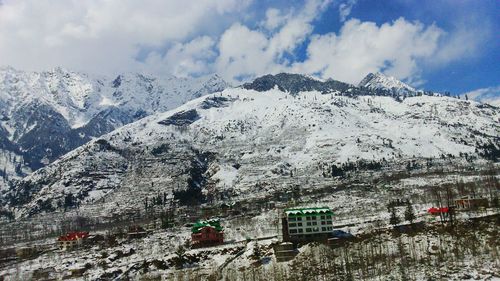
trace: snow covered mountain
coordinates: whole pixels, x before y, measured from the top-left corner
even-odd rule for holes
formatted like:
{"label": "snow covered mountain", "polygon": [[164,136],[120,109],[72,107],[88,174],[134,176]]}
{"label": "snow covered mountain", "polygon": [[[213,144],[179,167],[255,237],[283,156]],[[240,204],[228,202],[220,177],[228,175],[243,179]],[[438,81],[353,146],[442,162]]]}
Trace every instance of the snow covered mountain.
{"label": "snow covered mountain", "polygon": [[372,95],[351,95],[352,91],[361,93],[366,90],[335,81],[319,81],[293,73],[262,77],[240,87],[201,97],[168,112],[152,115],[118,129],[72,151],[50,165],[33,173],[2,194],[2,205],[14,210],[18,218],[80,205],[80,213],[91,212],[103,215],[144,207],[140,203],[147,197],[165,193],[179,200],[180,204],[193,204],[219,198],[245,198],[251,196],[261,196],[296,186],[308,188],[332,185],[332,177],[338,175],[339,170],[360,167],[371,169],[396,162],[399,167],[409,159],[452,159],[449,161],[468,161],[472,159],[498,159],[500,146],[500,108],[475,102],[440,96],[417,96],[399,100],[392,97]]}
{"label": "snow covered mountain", "polygon": [[485,103],[487,103],[494,106],[500,107],[500,86],[495,87],[485,88],[484,88],[465,93],[461,96],[465,99],[469,99],[474,100],[478,102]]}
{"label": "snow covered mountain", "polygon": [[0,68],[0,171],[5,186],[10,179],[23,176],[53,161],[64,154],[94,138],[153,113],[167,111],[188,101],[206,94],[222,90],[229,86],[226,82],[216,75],[194,79],[171,77],[156,77],[149,75],[131,73],[121,74],[114,78],[100,77],[68,71],[60,68],[44,72],[23,72],[10,67]]}
{"label": "snow covered mountain", "polygon": [[388,90],[396,94],[406,96],[412,96],[416,95],[419,91],[412,87],[402,82],[391,76],[387,76],[381,73],[377,72],[378,73],[369,73],[366,77],[362,79],[358,85],[360,87],[365,87],[372,90],[379,90],[381,89]]}

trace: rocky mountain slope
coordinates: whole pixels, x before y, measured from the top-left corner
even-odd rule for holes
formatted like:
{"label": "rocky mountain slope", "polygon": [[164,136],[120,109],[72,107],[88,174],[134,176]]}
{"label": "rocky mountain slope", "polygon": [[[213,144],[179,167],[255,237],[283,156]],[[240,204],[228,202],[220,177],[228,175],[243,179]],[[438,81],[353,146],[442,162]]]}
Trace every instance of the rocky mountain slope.
{"label": "rocky mountain slope", "polygon": [[193,204],[223,198],[244,198],[260,196],[295,186],[310,188],[332,184],[331,179],[350,169],[376,169],[392,163],[402,166],[408,159],[434,159],[449,158],[458,161],[471,161],[475,159],[498,160],[500,145],[500,108],[475,102],[440,96],[415,96],[400,100],[391,96],[363,95],[368,90],[329,80],[324,82],[293,74],[280,74],[280,76],[266,76],[240,87],[201,97],[170,111],[149,116],[111,132],[67,154],[59,160],[27,177],[2,195],[2,204],[13,211],[20,217],[70,208],[79,207],[81,213],[86,211],[106,215],[132,209],[144,208],[145,198],[161,194],[178,200],[182,204]]}
{"label": "rocky mountain slope", "polygon": [[388,90],[396,94],[408,96],[413,96],[423,91],[418,91],[414,88],[400,81],[393,77],[385,75],[381,73],[369,73],[366,77],[362,79],[358,85],[360,87],[364,87],[373,90],[380,90],[378,89]]}
{"label": "rocky mountain slope", "polygon": [[156,77],[149,75],[126,73],[113,78],[94,76],[69,71],[59,68],[44,72],[23,72],[10,67],[0,68],[0,174],[4,180],[0,182],[5,189],[11,180],[25,175],[53,161],[62,155],[94,138],[153,113],[166,111],[200,96],[225,89],[229,85],[217,75],[199,78]]}

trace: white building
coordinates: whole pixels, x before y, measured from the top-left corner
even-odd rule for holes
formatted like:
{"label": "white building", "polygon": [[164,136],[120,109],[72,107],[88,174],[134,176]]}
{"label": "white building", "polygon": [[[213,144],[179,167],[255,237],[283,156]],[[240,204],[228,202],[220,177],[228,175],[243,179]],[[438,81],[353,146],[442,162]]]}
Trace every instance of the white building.
{"label": "white building", "polygon": [[321,237],[328,237],[328,235],[332,233],[333,229],[332,221],[333,217],[333,212],[327,207],[322,207],[318,208],[302,208],[284,209],[284,217],[282,221],[283,227],[283,234],[284,240],[306,240],[310,238]]}

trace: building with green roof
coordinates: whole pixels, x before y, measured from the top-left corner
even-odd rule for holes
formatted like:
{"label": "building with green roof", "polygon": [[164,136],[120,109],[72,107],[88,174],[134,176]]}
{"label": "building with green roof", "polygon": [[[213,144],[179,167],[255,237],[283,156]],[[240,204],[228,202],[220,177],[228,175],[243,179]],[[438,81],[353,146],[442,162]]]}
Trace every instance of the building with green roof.
{"label": "building with green roof", "polygon": [[202,220],[195,223],[191,229],[192,233],[191,235],[192,241],[191,245],[194,248],[215,245],[222,244],[224,240],[224,235],[223,228],[220,224],[220,221],[217,219],[211,219],[209,220]]}
{"label": "building with green roof", "polygon": [[208,220],[200,220],[195,223],[191,229],[192,233],[199,233],[202,228],[207,227],[211,227],[215,229],[215,230],[219,232],[223,231],[223,227],[221,226],[220,221],[219,219],[210,219]]}
{"label": "building with green roof", "polygon": [[314,207],[312,208],[293,208],[285,209],[283,213],[282,223],[283,239],[286,241],[306,241],[311,240],[326,239],[332,234],[333,228],[333,213],[329,207]]}

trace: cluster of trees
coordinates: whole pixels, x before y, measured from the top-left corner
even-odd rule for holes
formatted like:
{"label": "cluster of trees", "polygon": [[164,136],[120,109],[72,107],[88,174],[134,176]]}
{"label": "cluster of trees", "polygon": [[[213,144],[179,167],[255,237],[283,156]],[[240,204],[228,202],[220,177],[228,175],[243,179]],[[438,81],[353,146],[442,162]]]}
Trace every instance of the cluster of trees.
{"label": "cluster of trees", "polygon": [[[397,212],[396,205],[397,204],[388,204],[388,210],[390,214],[390,221],[389,221],[391,225],[395,226],[401,223],[401,219]],[[415,221],[416,217],[413,206],[412,205],[410,201],[406,201],[405,204],[406,206],[404,214],[404,220],[409,222],[411,225]]]}
{"label": "cluster of trees", "polygon": [[168,144],[165,143],[151,149],[151,154],[155,156],[158,156],[168,151],[170,147]]}
{"label": "cluster of trees", "polygon": [[187,189],[183,190],[176,190],[173,192],[174,198],[178,200],[182,205],[198,205],[206,201],[206,199],[202,192],[202,188],[207,184],[207,179],[204,174],[208,169],[210,163],[213,159],[214,155],[209,152],[200,152],[194,149],[195,156],[191,161],[191,165],[189,171],[189,177],[187,181]]}
{"label": "cluster of trees", "polygon": [[[288,263],[276,263],[266,266],[251,266],[244,268],[235,268],[227,267],[223,273],[223,280],[271,280],[275,281],[294,280],[417,280],[423,276],[432,279],[453,279],[452,275],[457,273],[457,269],[465,273],[472,267],[477,270],[490,267],[489,271],[494,272],[495,261],[499,258],[498,243],[490,243],[497,240],[493,224],[480,223],[474,227],[466,225],[460,225],[452,230],[440,228],[439,232],[435,227],[431,227],[416,231],[413,235],[402,235],[394,233],[381,233],[359,238],[359,241],[346,244],[333,248],[318,244],[310,244],[305,248],[300,248],[300,254],[292,261]],[[464,262],[468,263],[471,267],[463,267]]]}
{"label": "cluster of trees", "polygon": [[476,153],[480,156],[488,160],[490,160],[494,162],[499,162],[500,160],[500,144],[495,144],[492,142],[488,142],[490,143],[482,144],[478,144],[476,148]]}
{"label": "cluster of trees", "polygon": [[159,193],[155,196],[150,197],[146,197],[144,200],[144,208],[146,212],[147,212],[155,207],[153,206],[163,206],[167,205],[168,202],[170,202],[167,198],[167,193],[165,192],[161,193]]}
{"label": "cluster of trees", "polygon": [[348,172],[363,170],[367,170],[378,171],[382,169],[384,160],[380,161],[359,160],[355,162],[348,162],[340,164],[335,164],[327,165],[321,169],[323,169],[322,173],[323,177],[345,177]]}

